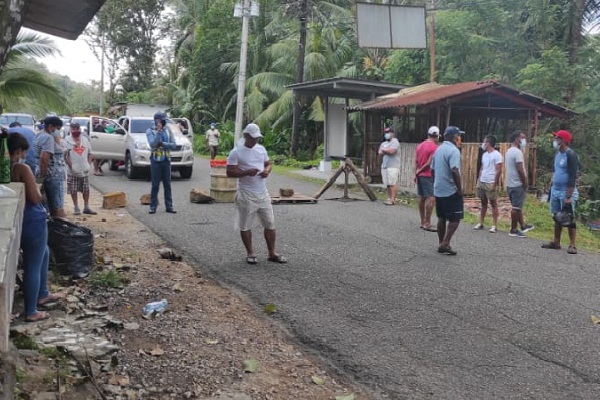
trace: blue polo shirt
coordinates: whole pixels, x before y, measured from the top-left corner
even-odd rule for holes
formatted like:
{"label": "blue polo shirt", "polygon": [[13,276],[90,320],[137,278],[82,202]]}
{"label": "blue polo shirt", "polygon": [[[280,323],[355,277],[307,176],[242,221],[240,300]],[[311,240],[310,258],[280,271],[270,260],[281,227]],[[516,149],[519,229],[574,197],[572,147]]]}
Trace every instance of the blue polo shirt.
{"label": "blue polo shirt", "polygon": [[453,178],[452,169],[457,167],[460,173],[461,162],[460,153],[456,145],[449,141],[444,141],[438,148],[434,154],[432,161],[431,168],[434,172],[434,197],[448,197],[456,193],[458,190]]}
{"label": "blue polo shirt", "polygon": [[8,129],[8,134],[14,133],[18,133],[24,136],[27,140],[29,144],[29,148],[26,154],[25,163],[30,166],[31,170],[35,174],[37,166],[37,163],[34,150],[34,142],[36,134],[30,129],[25,127],[20,127],[16,126],[18,127],[13,127]]}

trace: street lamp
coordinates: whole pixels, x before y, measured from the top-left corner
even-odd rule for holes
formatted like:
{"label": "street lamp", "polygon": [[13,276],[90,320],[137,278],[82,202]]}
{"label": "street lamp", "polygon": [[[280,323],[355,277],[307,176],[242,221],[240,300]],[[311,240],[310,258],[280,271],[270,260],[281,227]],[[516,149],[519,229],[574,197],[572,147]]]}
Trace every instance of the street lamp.
{"label": "street lamp", "polygon": [[247,49],[249,29],[249,16],[259,16],[259,4],[248,0],[243,0],[242,4],[238,3],[235,5],[234,12],[234,17],[242,18],[242,28],[241,39],[240,58],[238,76],[236,111],[234,144],[240,138],[242,129],[244,108],[245,88],[246,75]]}

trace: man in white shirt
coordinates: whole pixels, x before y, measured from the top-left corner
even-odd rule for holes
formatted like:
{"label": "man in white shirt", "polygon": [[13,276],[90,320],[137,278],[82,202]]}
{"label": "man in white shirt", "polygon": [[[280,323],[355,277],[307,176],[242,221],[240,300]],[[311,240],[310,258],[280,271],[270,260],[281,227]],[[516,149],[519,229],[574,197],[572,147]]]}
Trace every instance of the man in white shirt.
{"label": "man in white shirt", "polygon": [[238,186],[235,200],[236,212],[236,227],[239,227],[241,238],[247,252],[246,263],[251,264],[257,264],[257,258],[254,252],[252,241],[252,229],[256,217],[258,217],[264,229],[264,235],[268,250],[268,261],[285,264],[287,261],[284,257],[276,253],[275,248],[276,235],[273,210],[270,197],[266,187],[266,179],[269,175],[272,167],[266,150],[263,146],[258,144],[258,140],[263,137],[258,126],[250,122],[243,131],[244,142],[238,145],[229,153],[226,172],[228,177],[238,178]]}
{"label": "man in white shirt", "polygon": [[378,151],[379,156],[382,157],[381,171],[383,184],[386,185],[388,197],[384,204],[387,205],[394,205],[396,199],[398,180],[399,182],[401,160],[400,159],[399,149],[400,145],[398,140],[395,137],[395,132],[390,128],[386,128],[384,131],[384,140],[381,144]]}
{"label": "man in white shirt", "polygon": [[[526,237],[525,233],[534,229],[533,225],[525,224],[524,220],[523,209],[526,198],[527,186],[528,185],[525,167],[523,151],[527,143],[525,134],[521,131],[517,130],[511,134],[510,140],[511,146],[505,154],[506,176],[506,182],[508,195],[511,203],[511,229],[508,236],[523,238]],[[519,223],[521,230],[517,229]]]}
{"label": "man in white shirt", "polygon": [[218,129],[216,129],[216,123],[210,123],[210,129],[206,131],[205,135],[210,152],[210,156],[211,160],[215,158],[218,152],[219,141],[220,137],[220,133]]}
{"label": "man in white shirt", "polygon": [[484,222],[489,202],[492,209],[492,213],[493,223],[489,231],[495,234],[497,230],[498,212],[497,200],[498,196],[498,185],[502,170],[503,159],[501,154],[495,149],[496,141],[494,136],[489,135],[485,137],[481,147],[484,152],[482,157],[480,175],[476,187],[478,196],[481,200],[481,208],[479,222],[473,229],[480,230],[484,229]]}

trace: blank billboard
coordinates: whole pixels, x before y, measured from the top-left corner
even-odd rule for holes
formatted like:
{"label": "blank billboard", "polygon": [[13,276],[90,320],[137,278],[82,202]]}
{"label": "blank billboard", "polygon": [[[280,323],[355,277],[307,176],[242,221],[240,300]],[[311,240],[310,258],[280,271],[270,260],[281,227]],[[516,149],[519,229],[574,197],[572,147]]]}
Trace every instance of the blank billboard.
{"label": "blank billboard", "polygon": [[399,49],[426,48],[426,39],[425,8],[421,7],[366,3],[357,3],[357,23],[358,43],[360,47],[389,48]]}

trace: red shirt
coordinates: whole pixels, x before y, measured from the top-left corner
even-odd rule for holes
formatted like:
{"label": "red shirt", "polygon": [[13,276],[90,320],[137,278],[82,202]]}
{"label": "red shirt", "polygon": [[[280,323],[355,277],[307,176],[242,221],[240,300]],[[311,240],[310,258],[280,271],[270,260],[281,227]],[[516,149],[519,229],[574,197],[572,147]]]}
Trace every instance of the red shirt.
{"label": "red shirt", "polygon": [[[428,162],[437,149],[438,147],[437,143],[429,140],[426,140],[417,146],[416,153],[417,169],[421,168],[424,165]],[[429,166],[419,173],[418,176],[423,177],[431,177],[432,175],[431,170]]]}

